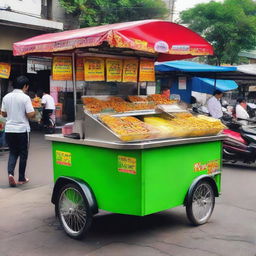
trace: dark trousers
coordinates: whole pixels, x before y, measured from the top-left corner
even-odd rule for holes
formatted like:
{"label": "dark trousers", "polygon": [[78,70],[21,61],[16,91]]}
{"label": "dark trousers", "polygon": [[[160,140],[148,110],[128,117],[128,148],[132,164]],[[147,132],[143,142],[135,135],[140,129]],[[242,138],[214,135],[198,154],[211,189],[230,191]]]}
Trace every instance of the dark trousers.
{"label": "dark trousers", "polygon": [[47,127],[49,127],[51,124],[50,119],[49,121],[51,114],[52,116],[53,110],[47,109],[43,109],[42,121],[44,126]]}
{"label": "dark trousers", "polygon": [[25,173],[28,154],[29,138],[29,136],[27,132],[23,133],[6,133],[6,140],[10,150],[8,164],[8,174],[10,175],[14,175],[14,172],[16,164],[18,157],[20,158],[19,163],[19,181],[25,181]]}

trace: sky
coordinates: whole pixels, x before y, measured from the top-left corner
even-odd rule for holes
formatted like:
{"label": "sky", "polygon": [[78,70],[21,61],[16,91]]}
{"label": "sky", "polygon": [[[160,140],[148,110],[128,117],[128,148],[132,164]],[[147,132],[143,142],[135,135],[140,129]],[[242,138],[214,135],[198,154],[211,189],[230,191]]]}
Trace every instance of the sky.
{"label": "sky", "polygon": [[[212,0],[176,0],[175,3],[175,16],[174,21],[177,17],[178,19],[178,14],[179,12],[193,7],[197,4],[202,3],[207,3],[211,1]],[[223,2],[223,0],[222,0],[216,0],[214,1]]]}

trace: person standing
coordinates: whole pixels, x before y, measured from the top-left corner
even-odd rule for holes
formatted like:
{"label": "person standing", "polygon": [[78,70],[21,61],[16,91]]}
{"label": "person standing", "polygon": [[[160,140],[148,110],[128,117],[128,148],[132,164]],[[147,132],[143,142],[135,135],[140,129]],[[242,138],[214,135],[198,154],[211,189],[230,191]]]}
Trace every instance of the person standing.
{"label": "person standing", "polygon": [[19,173],[18,184],[22,184],[26,183],[30,180],[25,177],[25,173],[27,161],[28,154],[29,138],[30,127],[29,122],[29,118],[33,118],[35,114],[33,106],[29,96],[25,94],[28,90],[29,86],[29,81],[27,77],[23,76],[19,76],[15,81],[13,86],[14,90],[6,95],[3,99],[2,104],[1,111],[3,116],[7,118],[5,129],[6,140],[10,150],[8,162],[8,174],[9,184],[12,188],[16,186],[16,182],[14,178],[14,172],[17,160],[19,157]]}
{"label": "person standing", "polygon": [[222,107],[221,104],[220,100],[223,96],[223,92],[216,90],[213,95],[208,101],[207,104],[207,108],[209,112],[209,114],[213,117],[217,119],[220,119],[223,115]]}
{"label": "person standing", "polygon": [[43,113],[42,120],[44,127],[48,128],[51,124],[50,119],[50,117],[55,109],[55,103],[53,97],[47,92],[49,91],[45,91],[43,92],[43,96],[41,102],[41,103],[43,106]]}

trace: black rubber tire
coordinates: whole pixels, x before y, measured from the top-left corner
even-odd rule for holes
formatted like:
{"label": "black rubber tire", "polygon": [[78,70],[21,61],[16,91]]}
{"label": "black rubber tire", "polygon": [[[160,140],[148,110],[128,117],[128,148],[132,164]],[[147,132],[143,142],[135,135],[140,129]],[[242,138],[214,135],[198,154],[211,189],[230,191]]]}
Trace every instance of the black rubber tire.
{"label": "black rubber tire", "polygon": [[[194,187],[190,195],[188,196],[186,204],[186,213],[189,220],[192,224],[196,226],[204,224],[209,220],[213,211],[215,204],[215,196],[213,188],[211,184],[207,181],[202,180],[204,181],[199,181]],[[197,218],[193,210],[193,202],[195,195],[195,194],[199,188],[202,188],[199,186],[205,186],[209,191],[212,202],[211,208],[210,209],[205,218],[201,220],[197,219]]]}
{"label": "black rubber tire", "polygon": [[[55,205],[55,211],[58,218],[66,234],[70,237],[74,239],[82,239],[87,233],[92,223],[93,216],[86,197],[82,190],[77,184],[71,183],[62,187],[59,192],[58,195],[57,201]],[[59,210],[61,196],[63,192],[67,190],[68,189],[72,189],[78,191],[82,197],[85,208],[86,214],[86,222],[82,229],[79,232],[75,233],[70,232],[66,227],[68,223],[64,223],[63,217],[61,217],[60,208]]]}

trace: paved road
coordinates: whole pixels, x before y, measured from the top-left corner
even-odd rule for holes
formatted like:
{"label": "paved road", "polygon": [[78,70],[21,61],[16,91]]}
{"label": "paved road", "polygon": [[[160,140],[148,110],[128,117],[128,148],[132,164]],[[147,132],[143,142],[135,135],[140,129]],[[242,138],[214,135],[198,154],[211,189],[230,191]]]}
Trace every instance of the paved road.
{"label": "paved road", "polygon": [[185,213],[185,209],[181,207],[145,217],[136,217],[113,214],[102,212],[95,217],[94,224],[86,239],[82,241],[75,241],[66,236],[54,216],[54,209],[50,202],[52,183],[51,158],[50,144],[44,141],[42,135],[37,134],[32,137],[28,167],[28,175],[31,179],[31,183],[15,188],[8,188],[5,170],[7,158],[6,154],[0,154],[0,234],[0,256],[60,256],[120,256],[131,256],[135,255],[146,256],[160,256],[164,255],[187,256],[225,255],[230,256],[256,256],[256,167],[236,167],[226,166],[223,171],[222,180],[223,187],[221,198],[217,199],[216,207],[209,223],[199,227],[193,227],[188,223]]}

